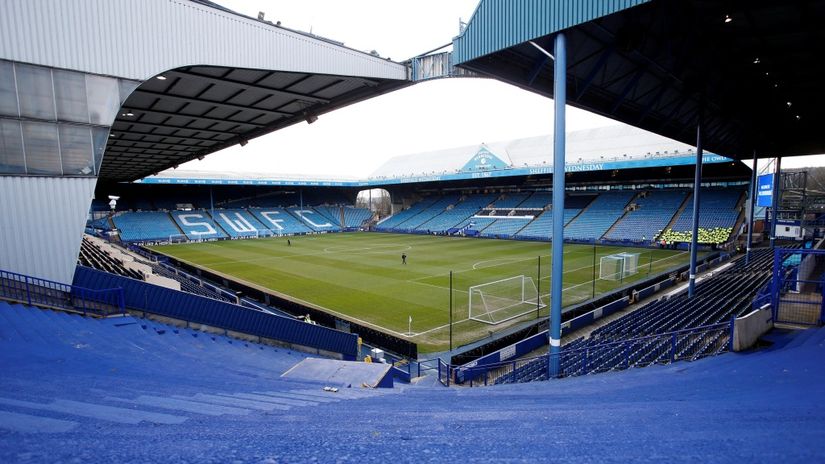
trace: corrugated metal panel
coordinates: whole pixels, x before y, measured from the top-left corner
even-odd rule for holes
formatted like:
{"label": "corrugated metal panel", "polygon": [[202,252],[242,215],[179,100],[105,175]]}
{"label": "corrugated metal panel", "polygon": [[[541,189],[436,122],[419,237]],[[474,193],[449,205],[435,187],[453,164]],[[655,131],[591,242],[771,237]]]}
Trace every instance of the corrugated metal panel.
{"label": "corrugated metal panel", "polygon": [[95,178],[64,178],[0,176],[0,264],[1,269],[70,284],[77,261],[83,229],[96,182]]}
{"label": "corrugated metal panel", "polygon": [[45,0],[5,0],[0,3],[0,58],[100,74],[143,80],[168,70],[188,65],[209,65],[406,80],[407,70],[406,66],[271,25],[184,0],[63,0],[58,2]]}
{"label": "corrugated metal panel", "polygon": [[650,0],[482,0],[463,33],[454,39],[454,61],[457,65],[485,55],[607,15],[648,2]]}

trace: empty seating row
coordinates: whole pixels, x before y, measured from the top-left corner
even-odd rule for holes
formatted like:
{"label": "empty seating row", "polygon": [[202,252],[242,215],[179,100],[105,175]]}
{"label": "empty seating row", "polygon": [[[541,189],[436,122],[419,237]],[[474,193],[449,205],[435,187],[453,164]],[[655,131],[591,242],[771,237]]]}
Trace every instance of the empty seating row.
{"label": "empty seating row", "polygon": [[[587,339],[580,338],[565,345],[560,360],[562,372],[567,376],[632,367],[640,367],[659,362],[667,362],[671,359],[696,359],[728,350],[729,331],[722,330],[692,333],[688,330],[729,322],[732,317],[740,317],[751,311],[753,298],[771,279],[771,249],[755,251],[748,265],[742,257],[732,266],[723,272],[698,284],[693,299],[684,294],[650,303],[593,331]],[[500,374],[494,383],[511,383],[547,379],[547,356],[527,361],[513,371]],[[656,337],[661,334],[669,334],[677,331],[686,331],[669,337]]]}
{"label": "empty seating row", "polygon": [[631,191],[608,191],[602,193],[590,203],[588,207],[565,228],[565,237],[574,240],[590,240],[599,239],[624,213],[624,209],[637,192]]}
{"label": "empty seating row", "polygon": [[192,210],[165,212],[123,212],[113,217],[113,222],[120,232],[120,239],[126,242],[144,241],[173,241],[177,239],[200,240],[265,236],[341,230],[340,218],[342,211],[348,227],[358,227],[372,216],[366,208],[321,206],[321,207],[290,208],[286,209],[278,207],[239,209]]}
{"label": "empty seating row", "polygon": [[683,191],[666,191],[654,190],[641,195],[634,201],[636,209],[627,212],[623,218],[619,220],[613,228],[604,235],[604,239],[613,240],[652,241],[662,232],[677,212],[684,201],[687,194]]}
{"label": "empty seating row", "polygon": [[123,262],[111,256],[101,249],[98,245],[94,243],[84,235],[81,245],[78,262],[82,265],[115,274],[133,278],[143,280],[143,275],[136,270],[125,267]]}

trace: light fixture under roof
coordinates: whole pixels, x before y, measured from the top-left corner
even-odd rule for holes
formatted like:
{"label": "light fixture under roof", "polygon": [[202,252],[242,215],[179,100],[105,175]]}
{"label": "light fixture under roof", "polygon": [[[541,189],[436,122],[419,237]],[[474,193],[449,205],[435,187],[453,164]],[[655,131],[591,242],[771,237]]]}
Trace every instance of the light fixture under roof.
{"label": "light fixture under roof", "polygon": [[786,104],[789,109],[792,105],[792,102],[791,101],[787,101]]}
{"label": "light fixture under roof", "polygon": [[166,80],[167,78],[167,77],[163,75],[159,75],[155,77],[159,80]]}
{"label": "light fixture under roof", "polygon": [[759,64],[761,61],[759,57],[755,57],[753,61],[753,64]]}
{"label": "light fixture under roof", "polygon": [[730,15],[725,15],[724,22],[724,23],[728,23],[732,22],[732,19]]}

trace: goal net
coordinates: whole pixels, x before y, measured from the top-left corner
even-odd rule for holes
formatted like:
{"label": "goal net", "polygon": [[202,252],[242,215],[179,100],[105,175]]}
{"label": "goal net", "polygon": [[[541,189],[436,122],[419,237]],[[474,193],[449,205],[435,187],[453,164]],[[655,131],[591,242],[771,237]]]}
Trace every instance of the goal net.
{"label": "goal net", "polygon": [[171,234],[168,241],[171,244],[188,242],[188,237],[184,234]]}
{"label": "goal net", "polygon": [[620,253],[601,257],[600,262],[599,278],[605,280],[620,280],[626,277],[638,273],[638,263],[639,253]]}
{"label": "goal net", "polygon": [[531,277],[521,275],[469,287],[469,319],[489,324],[498,324],[524,315],[546,306],[539,296],[535,283]]}

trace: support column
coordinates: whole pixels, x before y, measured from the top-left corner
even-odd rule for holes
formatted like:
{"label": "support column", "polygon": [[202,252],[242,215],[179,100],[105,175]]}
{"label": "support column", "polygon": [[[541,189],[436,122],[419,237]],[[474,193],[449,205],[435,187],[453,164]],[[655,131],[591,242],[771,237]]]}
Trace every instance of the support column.
{"label": "support column", "polygon": [[214,188],[210,185],[209,189],[210,199],[210,213],[212,217],[213,221],[215,217],[214,208],[213,189]]}
{"label": "support column", "polygon": [[779,205],[779,198],[781,194],[781,190],[780,186],[781,182],[781,157],[776,157],[775,170],[773,182],[772,207],[771,211],[772,215],[770,229],[770,247],[774,248],[775,245],[777,221]]}
{"label": "support column", "polygon": [[753,155],[751,184],[749,195],[750,199],[749,208],[747,219],[747,226],[748,234],[746,244],[746,256],[745,258],[746,264],[749,264],[751,253],[754,218],[755,205],[757,198],[757,154],[755,149]]}
{"label": "support column", "polygon": [[702,133],[703,127],[703,118],[700,113],[697,129],[697,134],[695,172],[694,182],[692,222],[692,231],[690,251],[689,283],[688,290],[688,297],[693,298],[695,289],[696,266],[698,247],[698,232],[699,214],[700,196],[701,176],[703,156]]}
{"label": "support column", "polygon": [[549,324],[550,329],[549,350],[550,356],[548,365],[550,378],[557,376],[560,370],[560,361],[559,356],[560,348],[563,282],[563,261],[564,215],[566,135],[565,131],[566,125],[565,115],[566,95],[566,40],[564,34],[560,32],[555,36],[554,47],[554,148],[553,171],[553,204],[552,208],[553,220],[551,287],[551,308]]}

